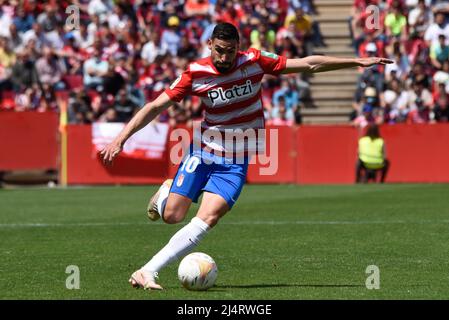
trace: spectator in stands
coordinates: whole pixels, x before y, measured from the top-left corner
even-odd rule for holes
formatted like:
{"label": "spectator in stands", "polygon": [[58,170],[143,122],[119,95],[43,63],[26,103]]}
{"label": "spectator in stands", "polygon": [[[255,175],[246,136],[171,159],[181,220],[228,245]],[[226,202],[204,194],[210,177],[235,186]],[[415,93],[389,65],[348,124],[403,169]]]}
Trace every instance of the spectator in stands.
{"label": "spectator in stands", "polygon": [[350,16],[348,20],[349,25],[350,35],[356,53],[358,53],[360,44],[365,38],[366,34],[374,32],[372,39],[372,41],[378,37],[378,36],[383,34],[383,11],[380,12],[378,18],[380,23],[373,28],[372,24],[366,23],[368,18],[373,12],[367,9],[371,6],[378,8],[379,0],[355,0],[351,8],[351,12]]}
{"label": "spectator in stands", "polygon": [[288,78],[283,78],[281,81],[281,85],[279,89],[274,91],[273,96],[273,101],[272,118],[279,118],[279,110],[282,100],[282,105],[285,107],[286,117],[289,120],[294,120],[294,115],[300,103],[298,91],[294,89],[292,81]]}
{"label": "spectator in stands", "polygon": [[300,57],[305,57],[304,47],[304,43],[303,38],[301,33],[296,31],[295,24],[292,20],[288,26],[288,28],[282,27],[277,33],[276,38],[275,51],[279,54],[285,56],[289,58]]}
{"label": "spectator in stands", "polygon": [[101,59],[101,53],[99,49],[95,47],[93,57],[85,61],[83,66],[84,82],[84,86],[88,89],[92,89],[100,91],[103,89],[104,77],[108,72],[109,66],[108,62]]}
{"label": "spectator in stands", "polygon": [[46,41],[47,39],[47,44],[45,45],[49,46],[54,49],[55,52],[58,53],[63,49],[64,45],[64,38],[66,34],[64,28],[64,24],[60,24],[55,26],[57,27],[53,30],[45,33]]}
{"label": "spectator in stands", "polygon": [[124,67],[126,56],[123,54],[118,54],[113,58],[111,58],[108,65],[108,69],[107,73],[103,77],[103,86],[102,91],[108,94],[112,94],[114,96],[118,94],[119,90],[124,87],[128,79],[128,73],[125,66]]}
{"label": "spectator in stands", "polygon": [[289,27],[290,23],[294,22],[295,33],[300,33],[304,41],[304,48],[306,56],[312,54],[312,48],[313,44],[312,39],[312,19],[309,15],[305,14],[302,8],[299,7],[295,9],[294,14],[287,16],[285,20],[284,25],[287,29]]}
{"label": "spectator in stands", "polygon": [[372,124],[367,127],[366,135],[358,140],[358,158],[356,166],[356,183],[367,183],[369,178],[374,178],[375,183],[377,181],[376,174],[379,170],[381,172],[380,183],[384,183],[387,175],[390,164],[389,160],[387,159],[385,141],[380,135],[379,128],[376,124]]}
{"label": "spectator in stands", "polygon": [[92,40],[93,42],[101,28],[101,24],[100,17],[96,15],[92,15],[91,17],[90,15],[90,22],[87,26],[87,28],[88,38]]}
{"label": "spectator in stands", "polygon": [[7,37],[8,35],[7,33],[9,25],[12,23],[12,17],[11,13],[12,13],[11,7],[6,5],[6,3],[0,6],[0,36]]}
{"label": "spectator in stands", "polygon": [[317,14],[317,13],[314,1],[312,0],[291,0],[290,3],[291,7],[295,8],[299,7],[303,9],[305,13],[310,15],[313,14]]}
{"label": "spectator in stands", "polygon": [[393,124],[395,120],[393,111],[394,105],[398,99],[398,97],[397,93],[392,90],[386,90],[381,96],[382,117],[381,122],[384,123],[389,124]]}
{"label": "spectator in stands", "polygon": [[119,32],[125,29],[129,18],[125,13],[121,6],[117,4],[113,6],[113,13],[108,15],[107,20],[110,29],[114,32]]}
{"label": "spectator in stands", "polygon": [[383,122],[388,123],[401,123],[406,122],[407,117],[409,110],[407,102],[409,94],[408,91],[403,90],[401,82],[397,79],[393,79],[389,84],[387,88],[381,96],[381,105],[383,108]]}
{"label": "spectator in stands", "polygon": [[382,121],[381,117],[380,108],[380,104],[378,92],[375,87],[367,87],[364,92],[363,97],[360,102],[354,105],[355,111],[352,116],[353,124],[357,127],[364,127],[371,123],[375,122],[377,123]]}
{"label": "spectator in stands", "polygon": [[432,43],[431,47],[430,48],[430,58],[433,66],[437,69],[441,69],[442,67],[443,62],[449,59],[449,47],[446,43],[446,38],[444,34],[440,34],[438,38],[440,42],[436,43]]}
{"label": "spectator in stands", "polygon": [[80,48],[84,50],[91,46],[94,42],[94,35],[89,33],[87,25],[83,22],[81,22],[80,25],[79,29],[77,30],[72,31],[71,33],[75,39],[76,45]]}
{"label": "spectator in stands", "polygon": [[429,89],[431,84],[431,78],[430,74],[432,71],[429,67],[423,63],[419,62],[417,62],[412,68],[410,72],[407,80],[410,85],[418,82],[423,84],[425,88]]}
{"label": "spectator in stands", "polygon": [[417,81],[412,84],[412,88],[413,89],[409,90],[408,101],[407,100],[409,112],[407,121],[410,123],[422,123],[429,122],[431,109],[433,109],[433,101],[431,93],[426,89],[424,81]]}
{"label": "spectator in stands", "polygon": [[36,48],[39,51],[39,53],[43,46],[50,45],[50,44],[40,24],[36,22],[34,23],[33,24],[32,29],[29,30],[23,34],[23,41],[25,45],[28,45],[30,41],[34,40]]}
{"label": "spectator in stands", "polygon": [[51,111],[55,112],[59,112],[58,104],[57,101],[56,97],[55,88],[51,86],[48,84],[41,84],[40,91],[39,89],[40,99],[40,105],[38,109],[39,112]]}
{"label": "spectator in stands", "polygon": [[[211,37],[213,30],[217,24],[217,23],[221,22],[221,21],[217,15],[213,15],[211,16],[207,16],[206,23],[207,25],[205,29],[204,29],[200,39],[200,43],[202,44],[206,44],[208,40]],[[210,51],[207,53],[210,54]]]}
{"label": "spectator in stands", "polygon": [[11,24],[9,28],[9,43],[11,48],[15,53],[23,48],[23,38],[22,33],[19,33],[15,24]]}
{"label": "spectator in stands", "polygon": [[361,100],[364,92],[367,87],[374,87],[376,90],[376,92],[382,92],[384,88],[385,79],[384,75],[379,68],[374,67],[372,68],[367,68],[359,77],[355,94],[355,101],[359,104]]}
{"label": "spectator in stands", "polygon": [[39,77],[39,81],[43,84],[48,85],[52,87],[56,90],[61,90],[65,88],[65,84],[62,80],[62,77],[66,70],[64,65],[54,53],[51,47],[43,47],[42,54],[44,55],[36,61],[36,70]]}
{"label": "spectator in stands", "polygon": [[98,122],[106,122],[108,123],[119,122],[119,119],[118,119],[116,110],[112,107],[110,107],[99,117]]}
{"label": "spectator in stands", "polygon": [[44,12],[40,14],[37,18],[37,23],[39,23],[42,27],[43,31],[48,33],[54,30],[55,30],[58,25],[62,25],[64,24],[64,20],[62,16],[57,12],[57,8],[53,5],[55,4],[48,3],[44,5]]}
{"label": "spectator in stands", "polygon": [[187,17],[194,17],[200,15],[205,15],[208,13],[209,9],[209,1],[207,0],[186,0],[184,7],[184,11]]}
{"label": "spectator in stands", "polygon": [[411,34],[418,34],[424,32],[433,22],[434,17],[432,11],[426,3],[426,0],[419,0],[412,10],[410,10],[408,17],[408,23],[410,27]]}
{"label": "spectator in stands", "polygon": [[119,122],[128,122],[132,117],[137,110],[139,108],[132,101],[129,96],[127,91],[124,88],[119,91],[114,104],[114,108],[116,115],[116,120]]}
{"label": "spectator in stands", "polygon": [[187,61],[194,61],[197,55],[197,49],[192,43],[188,41],[187,37],[182,37],[177,51],[177,55],[178,57],[182,57],[182,59],[187,59]]}
{"label": "spectator in stands", "polygon": [[79,46],[76,41],[75,37],[73,33],[67,33],[65,36],[66,43],[62,49],[58,54],[60,58],[64,61],[65,67],[67,71],[67,74],[82,74],[82,70],[83,62],[88,58],[88,54],[83,50]]}
{"label": "spectator in stands", "polygon": [[446,44],[449,44],[449,26],[445,21],[445,15],[442,13],[436,13],[434,23],[431,24],[427,29],[424,36],[424,40],[426,41],[428,47],[431,47],[433,45],[438,45],[439,41],[439,35],[444,35],[446,40]]}
{"label": "spectator in stands", "polygon": [[[104,93],[106,92],[102,92],[99,94],[93,95],[92,99],[91,100],[91,106],[93,114],[93,117],[95,121],[99,121],[104,115],[104,114],[107,110],[112,109],[113,111],[113,105],[115,100],[114,96]],[[116,116],[114,109],[114,120]]]}
{"label": "spectator in stands", "polygon": [[367,36],[367,39],[363,42],[361,44],[359,48],[359,56],[363,58],[373,56],[385,57],[384,50],[383,43],[380,41],[375,41],[370,37],[372,36]]}
{"label": "spectator in stands", "polygon": [[437,122],[446,122],[446,124],[449,120],[449,99],[447,95],[443,95],[436,101],[435,106],[433,111],[434,113],[434,120]]}
{"label": "spectator in stands", "polygon": [[433,80],[432,94],[434,101],[438,100],[438,99],[441,95],[445,95],[449,93],[449,60],[445,60],[442,65],[442,69],[437,71],[433,76],[432,80]]}
{"label": "spectator in stands", "polygon": [[16,59],[16,55],[11,49],[9,43],[6,38],[0,36],[0,92],[3,90],[11,90],[12,86],[10,79],[12,72],[12,68],[15,63]]}
{"label": "spectator in stands", "polygon": [[394,46],[393,47],[393,52],[389,52],[387,57],[395,61],[395,63],[388,65],[384,68],[386,84],[391,81],[392,78],[396,78],[402,81],[406,80],[411,69],[411,65],[407,54],[405,49],[401,49],[404,48],[400,46],[400,42],[395,42],[399,44]]}
{"label": "spectator in stands", "polygon": [[180,103],[175,104],[172,109],[168,110],[168,113],[169,117],[168,122],[171,126],[175,126],[178,124],[191,124],[190,121],[191,121],[190,116],[190,109],[191,101],[192,100],[188,99],[187,100]]}
{"label": "spectator in stands", "polygon": [[35,23],[35,19],[33,15],[26,12],[23,6],[18,6],[17,9],[16,13],[16,17],[14,18],[13,23],[15,25],[18,32],[23,33],[27,32],[28,30],[32,29],[33,24]]}
{"label": "spectator in stands", "polygon": [[68,100],[68,123],[73,124],[86,124],[94,122],[94,113],[91,106],[91,100],[84,90],[79,90],[76,92],[72,92]]}
{"label": "spectator in stands", "polygon": [[89,3],[87,11],[88,11],[88,14],[92,16],[92,15],[99,16],[102,22],[106,20],[108,15],[112,12],[113,6],[112,1],[110,0],[91,0]]}
{"label": "spectator in stands", "polygon": [[17,62],[13,65],[11,79],[14,91],[19,92],[25,90],[25,88],[32,88],[37,86],[39,79],[37,71],[33,62],[30,58],[27,50],[17,51]]}
{"label": "spectator in stands", "polygon": [[[273,48],[275,43],[276,37],[276,33],[272,30],[268,29],[268,27],[265,23],[261,22],[259,22],[257,29],[252,30],[250,37],[251,47],[256,48],[260,50],[263,46],[263,42],[265,41],[267,46]],[[269,51],[271,51],[267,48],[263,49]]]}
{"label": "spectator in stands", "polygon": [[[235,5],[234,1],[225,1],[224,6],[219,6],[217,13],[221,22],[227,22],[232,24],[238,27],[239,21],[244,15],[243,8]],[[260,18],[268,15],[266,7],[265,5],[257,6],[261,4],[259,2],[254,9],[255,13],[252,15]],[[262,8],[263,12],[260,12]]]}
{"label": "spectator in stands", "polygon": [[407,28],[407,18],[402,14],[400,5],[398,1],[395,1],[391,9],[392,9],[391,13],[387,14],[384,22],[386,29],[386,35],[391,38],[394,37],[405,41],[408,35]]}
{"label": "spectator in stands", "polygon": [[[320,45],[318,28],[311,16],[315,12],[312,0],[275,1],[268,0],[252,1],[199,0],[174,1],[141,0],[137,1],[85,0],[40,3],[34,0],[28,0],[19,5],[5,4],[0,11],[0,33],[8,37],[9,46],[17,56],[17,61],[11,67],[12,88],[19,96],[20,105],[27,101],[33,106],[25,110],[42,110],[53,93],[49,88],[39,86],[35,69],[37,60],[43,58],[43,47],[51,47],[60,61],[64,63],[67,75],[82,75],[85,87],[93,98],[91,104],[95,118],[104,121],[117,121],[117,111],[108,108],[115,103],[114,97],[122,89],[126,90],[134,105],[140,106],[145,99],[151,99],[168,85],[191,60],[210,55],[206,43],[216,23],[224,19],[238,25],[242,36],[241,49],[245,50],[250,46],[277,53],[288,58],[301,57],[312,53],[312,46]],[[362,70],[357,84],[355,104],[359,107],[351,119],[365,116],[366,123],[379,121],[379,116],[385,123],[412,122],[420,118],[406,118],[410,108],[409,97],[413,90],[408,90],[412,83],[422,81],[435,102],[435,110],[430,109],[428,121],[437,120],[437,105],[444,111],[442,92],[449,88],[449,81],[442,83],[431,77],[439,72],[449,73],[449,59],[447,50],[449,31],[445,17],[449,13],[447,1],[425,0],[354,0],[351,30],[354,34],[360,56],[377,55],[393,59],[397,63],[380,68],[376,67]],[[292,90],[297,93],[299,102],[293,117],[300,119],[300,106],[304,106],[310,98],[308,94],[309,85],[307,76],[291,78]],[[266,87],[262,96],[268,119],[277,112],[273,93],[278,91],[279,83],[267,77],[261,82]],[[72,2],[80,8],[81,21],[79,30],[63,30],[64,6]],[[374,113],[363,112],[364,94],[367,87],[374,87],[381,100],[381,108],[374,108]],[[374,28],[368,23],[372,12],[365,10],[371,5],[378,5],[380,24]],[[182,102],[178,107],[186,107],[191,114],[202,115],[199,101]],[[180,120],[187,115],[180,112],[171,118]],[[289,117],[289,97],[285,97],[286,112]],[[409,40],[402,37],[408,26],[410,33]],[[408,25],[403,23],[407,13]]]}
{"label": "spectator in stands", "polygon": [[14,100],[15,107],[15,111],[34,111],[39,110],[39,108],[41,104],[41,96],[40,91],[35,88],[30,87],[23,90],[24,91],[18,92],[15,96],[15,102]]}
{"label": "spectator in stands", "polygon": [[278,101],[275,114],[273,115],[272,119],[268,120],[267,124],[271,125],[282,126],[292,126],[295,122],[294,117],[292,116],[287,116],[287,111],[285,98],[281,95],[278,99]]}
{"label": "spectator in stands", "polygon": [[150,32],[149,38],[148,40],[144,45],[141,51],[141,58],[144,66],[146,67],[153,63],[158,55],[162,54],[161,53],[159,36],[157,32],[153,31],[154,32]]}
{"label": "spectator in stands", "polygon": [[179,31],[180,21],[177,16],[171,16],[167,22],[168,29],[164,30],[162,34],[161,41],[161,49],[162,53],[169,53],[173,57],[177,56],[177,53],[180,45],[181,37]]}

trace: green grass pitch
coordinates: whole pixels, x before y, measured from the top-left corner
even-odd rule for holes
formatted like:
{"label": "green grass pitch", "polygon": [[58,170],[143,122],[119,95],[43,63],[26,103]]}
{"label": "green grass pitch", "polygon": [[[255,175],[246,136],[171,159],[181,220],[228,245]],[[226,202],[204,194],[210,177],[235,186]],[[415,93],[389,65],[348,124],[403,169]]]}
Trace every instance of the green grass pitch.
{"label": "green grass pitch", "polygon": [[[129,275],[157,252],[182,225],[167,225],[147,220],[145,212],[147,200],[158,187],[110,187],[54,189],[31,189],[0,190],[0,299],[295,299],[449,299],[449,185],[437,184],[394,184],[389,185],[309,186],[277,185],[246,185],[237,204],[206,237],[195,251],[206,252],[216,260],[219,270],[216,286],[205,292],[189,292],[181,287],[177,278],[177,262],[160,272],[160,283],[167,289],[160,292],[132,289],[128,283]],[[66,268],[70,265],[77,265],[80,271],[80,290],[66,289]],[[380,271],[380,289],[368,290],[364,284],[368,276],[365,269],[370,265],[377,265]],[[192,218],[198,206],[193,204],[186,221]]]}

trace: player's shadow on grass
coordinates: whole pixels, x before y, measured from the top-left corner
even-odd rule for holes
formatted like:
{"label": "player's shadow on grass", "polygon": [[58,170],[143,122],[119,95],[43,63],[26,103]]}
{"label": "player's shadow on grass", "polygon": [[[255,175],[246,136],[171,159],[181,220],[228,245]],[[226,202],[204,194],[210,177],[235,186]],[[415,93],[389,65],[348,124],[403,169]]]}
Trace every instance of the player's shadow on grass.
{"label": "player's shadow on grass", "polygon": [[291,287],[295,287],[302,288],[300,287],[323,288],[346,288],[365,287],[364,285],[346,284],[253,284],[249,285],[218,285],[213,288],[220,289],[240,289],[263,288],[274,288]]}

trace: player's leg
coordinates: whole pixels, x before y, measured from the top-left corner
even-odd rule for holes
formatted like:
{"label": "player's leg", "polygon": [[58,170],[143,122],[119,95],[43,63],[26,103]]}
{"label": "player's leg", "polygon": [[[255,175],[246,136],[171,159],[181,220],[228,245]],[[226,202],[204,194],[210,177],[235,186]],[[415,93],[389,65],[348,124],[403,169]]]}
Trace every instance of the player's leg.
{"label": "player's leg", "polygon": [[208,173],[210,169],[208,165],[202,162],[200,157],[192,153],[187,156],[180,165],[174,179],[169,179],[164,182],[159,189],[151,198],[147,207],[147,213],[150,220],[156,221],[161,217],[164,222],[171,224],[182,222],[187,213],[193,200],[196,202],[206,181]]}
{"label": "player's leg", "polygon": [[171,187],[173,179],[168,179],[163,183],[159,189],[151,198],[148,204],[147,209],[147,215],[150,220],[155,221],[162,217],[163,221],[170,224],[181,222],[184,218],[188,211],[192,202],[192,199],[186,196],[170,192]]}
{"label": "player's leg", "polygon": [[[248,163],[241,165],[207,165],[209,167],[201,167],[206,165],[202,163],[197,169],[199,172],[214,169],[209,173],[203,175],[207,182],[203,188],[204,192],[200,208],[196,216],[173,236],[165,247],[160,250],[146,265],[139,270],[135,272],[130,280],[133,286],[142,286],[152,289],[163,289],[155,282],[155,276],[159,271],[170,263],[181,258],[193,250],[225,213],[230,210],[237,199],[241,191],[245,181]],[[174,188],[171,191],[182,192],[181,190]],[[175,179],[175,187],[177,184],[177,179]]]}
{"label": "player's leg", "polygon": [[[177,223],[182,221],[185,217],[192,202],[196,202],[204,185],[206,184],[209,173],[211,169],[210,165],[203,163],[199,157],[191,153],[181,164],[173,181],[162,186],[150,202],[150,208],[153,203],[153,211],[158,215],[167,223]],[[169,241],[167,245],[163,248],[144,266],[132,275],[130,281],[133,286],[151,289],[163,289],[155,282],[155,275],[164,267],[174,260],[183,256],[185,252],[189,251],[202,239],[210,227],[200,219],[194,218],[191,222],[178,231]]]}
{"label": "player's leg", "polygon": [[165,247],[160,250],[146,265],[132,275],[130,281],[133,286],[138,287],[140,286],[146,289],[163,289],[160,285],[156,283],[156,276],[158,272],[173,261],[180,259],[192,251],[218,221],[229,209],[228,203],[219,195],[207,192],[204,192],[200,208],[196,216],[186,225],[177,232],[170,240]]}
{"label": "player's leg", "polygon": [[196,218],[200,219],[210,227],[208,228],[213,228],[218,222],[230,209],[228,204],[226,200],[220,195],[208,192],[204,192],[202,200],[201,205],[197,213]]}

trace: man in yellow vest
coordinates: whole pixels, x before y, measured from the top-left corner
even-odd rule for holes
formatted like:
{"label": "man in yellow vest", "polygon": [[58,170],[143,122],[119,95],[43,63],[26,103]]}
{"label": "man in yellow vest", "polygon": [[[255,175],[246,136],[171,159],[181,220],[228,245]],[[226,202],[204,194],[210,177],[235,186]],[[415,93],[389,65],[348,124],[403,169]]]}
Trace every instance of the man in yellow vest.
{"label": "man in yellow vest", "polygon": [[[375,181],[376,181],[376,173],[381,170],[381,177],[380,182],[384,183],[389,166],[389,162],[386,158],[386,154],[385,143],[383,139],[380,135],[378,126],[375,124],[370,124],[365,135],[359,139],[358,146],[358,159],[356,167],[356,182],[358,183],[362,182],[366,183],[372,174]],[[364,176],[361,175],[364,170]]]}

